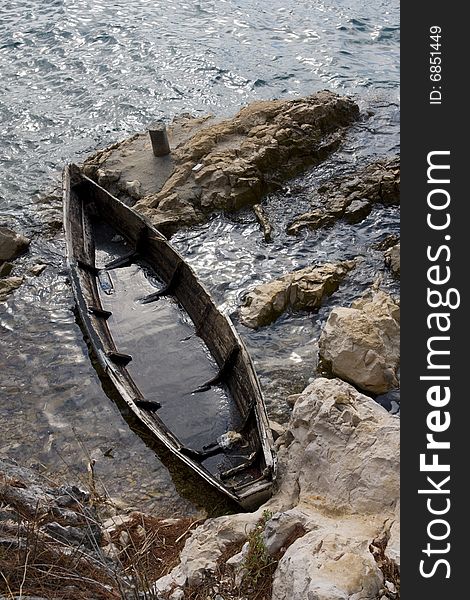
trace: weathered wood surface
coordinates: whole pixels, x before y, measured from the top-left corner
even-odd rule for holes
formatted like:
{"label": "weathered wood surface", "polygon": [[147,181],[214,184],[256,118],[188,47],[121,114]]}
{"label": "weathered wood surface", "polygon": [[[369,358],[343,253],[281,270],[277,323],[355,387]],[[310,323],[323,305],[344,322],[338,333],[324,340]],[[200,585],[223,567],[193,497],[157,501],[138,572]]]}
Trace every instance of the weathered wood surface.
{"label": "weathered wood surface", "polygon": [[[208,482],[246,508],[255,506],[269,496],[275,476],[275,457],[272,449],[273,443],[260,387],[250,356],[230,321],[220,313],[210,296],[197,279],[193,271],[162,235],[141,216],[118,200],[90,179],[78,173],[76,167],[70,166],[64,173],[64,217],[68,260],[71,272],[71,280],[79,312],[94,351],[119,394],[152,433],[175,454]],[[230,483],[226,482],[227,472],[221,473],[206,468],[202,463],[206,455],[198,460],[199,452],[186,447],[173,434],[170,423],[163,423],[158,414],[158,403],[144,398],[126,366],[132,359],[117,349],[108,325],[109,313],[102,305],[97,285],[94,241],[91,220],[98,217],[105,221],[126,240],[130,249],[129,260],[140,258],[149,263],[164,285],[159,295],[171,294],[186,312],[194,325],[195,333],[203,340],[218,366],[218,373],[209,386],[218,385],[222,378],[232,402],[239,412],[242,432],[251,450],[245,469],[255,474],[248,482],[236,468],[229,470],[232,475]],[[209,447],[214,440],[207,440]]]}

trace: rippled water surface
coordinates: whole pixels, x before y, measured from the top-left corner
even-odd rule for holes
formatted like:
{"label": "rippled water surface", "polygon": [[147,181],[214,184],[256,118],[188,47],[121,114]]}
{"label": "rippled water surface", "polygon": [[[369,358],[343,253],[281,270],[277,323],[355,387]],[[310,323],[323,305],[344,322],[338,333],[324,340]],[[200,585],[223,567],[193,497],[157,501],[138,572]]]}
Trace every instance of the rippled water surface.
{"label": "rippled water surface", "polygon": [[[265,245],[250,211],[233,217],[217,216],[207,224],[177,235],[175,241],[222,306],[233,316],[243,294],[250,286],[312,261],[362,256],[358,270],[316,315],[285,315],[271,328],[253,333],[237,324],[257,363],[271,416],[287,418],[286,393],[300,389],[313,374],[319,329],[333,303],[347,303],[369,286],[382,266],[382,255],[369,246],[399,228],[397,209],[376,208],[364,222],[353,228],[341,223],[330,229],[293,238],[284,235],[284,223],[307,208],[309,195],[330,176],[347,173],[376,157],[398,152],[399,1],[366,2],[358,0],[296,1],[217,0],[207,1],[136,0],[132,2],[104,0],[0,0],[0,222],[32,236],[31,252],[17,262],[16,271],[23,272],[36,262],[48,265],[40,277],[28,276],[21,289],[0,304],[0,384],[1,452],[27,464],[42,464],[49,472],[71,471],[86,479],[89,459],[94,458],[97,477],[112,495],[162,513],[195,511],[194,498],[186,492],[185,474],[167,471],[155,454],[124,420],[118,406],[104,393],[71,308],[74,304],[65,274],[62,236],[54,229],[60,222],[60,203],[38,196],[57,184],[63,163],[81,160],[87,153],[143,128],[157,118],[169,118],[182,112],[232,114],[243,104],[255,99],[302,96],[326,87],[355,97],[367,117],[351,130],[343,148],[320,167],[293,182],[289,193],[272,194],[266,201],[266,209],[277,225],[273,244]],[[395,292],[397,286],[384,271],[384,284]]]}

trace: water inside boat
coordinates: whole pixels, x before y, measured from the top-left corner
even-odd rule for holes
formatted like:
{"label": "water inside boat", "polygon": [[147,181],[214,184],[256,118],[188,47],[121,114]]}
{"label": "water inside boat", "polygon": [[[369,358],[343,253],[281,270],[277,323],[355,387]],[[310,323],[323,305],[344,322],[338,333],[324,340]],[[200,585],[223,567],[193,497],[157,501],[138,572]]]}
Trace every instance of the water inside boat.
{"label": "water inside boat", "polygon": [[[118,351],[133,357],[126,368],[146,401],[159,403],[158,417],[185,447],[207,454],[201,464],[214,475],[226,472],[245,463],[254,451],[252,443],[241,436],[234,436],[227,448],[213,455],[207,449],[222,439],[222,446],[227,440],[225,433],[243,429],[243,420],[238,408],[224,385],[216,385],[196,392],[203,384],[217,376],[218,368],[203,340],[197,334],[193,323],[173,295],[165,295],[150,303],[142,303],[143,299],[165,286],[145,260],[134,260],[131,264],[105,270],[106,265],[128,254],[130,249],[123,237],[107,224],[94,217],[92,225],[95,248],[95,264],[99,271],[97,285],[103,309],[112,313],[107,322]],[[244,478],[237,477],[237,484],[248,482],[260,475],[258,469],[244,469]]]}

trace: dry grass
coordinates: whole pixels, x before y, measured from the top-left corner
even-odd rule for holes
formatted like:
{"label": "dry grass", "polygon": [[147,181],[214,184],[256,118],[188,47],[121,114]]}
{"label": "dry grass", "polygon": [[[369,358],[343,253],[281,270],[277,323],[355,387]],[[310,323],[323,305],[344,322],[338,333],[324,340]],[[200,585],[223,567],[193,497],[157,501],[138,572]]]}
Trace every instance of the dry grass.
{"label": "dry grass", "polygon": [[112,600],[121,598],[115,574],[106,562],[95,559],[79,547],[72,548],[51,538],[40,531],[38,525],[33,521],[26,521],[18,525],[16,539],[9,536],[3,540],[0,546],[0,591],[7,597],[30,595],[53,599],[69,600]]}
{"label": "dry grass", "polygon": [[[0,521],[0,592],[8,598],[24,595],[37,596],[53,600],[135,600],[140,599],[157,600],[150,590],[154,582],[171,571],[178,564],[180,554],[189,535],[201,522],[190,518],[180,519],[163,519],[137,513],[132,513],[127,520],[111,529],[103,547],[95,549],[93,553],[83,547],[73,547],[54,540],[40,529],[40,524],[33,519],[23,519],[17,525],[17,534],[14,539],[8,531],[11,543],[6,545],[1,540],[4,528]],[[225,562],[241,550],[243,542],[231,544],[220,558],[216,572],[207,576],[200,585],[187,587],[184,591],[184,600],[206,600],[219,594],[226,600],[271,600],[273,576],[280,559],[292,542],[306,532],[302,529],[294,532],[276,556],[270,556],[264,543],[263,532],[271,514],[265,513],[257,525],[247,536],[248,548],[241,566],[237,570]],[[113,554],[113,560],[105,556],[111,549]]]}
{"label": "dry grass", "polygon": [[391,594],[387,591],[386,593],[388,597],[392,597],[396,600],[400,600],[400,570],[395,561],[386,555],[386,550],[390,537],[390,532],[386,529],[383,533],[373,540],[372,544],[369,545],[369,549],[373,556],[379,568],[382,572],[385,580],[394,584],[397,593]]}
{"label": "dry grass", "polygon": [[[27,502],[22,502],[21,492],[29,487],[21,481],[0,475],[0,482],[3,486],[0,496],[0,542],[0,594],[7,598],[34,596],[54,600],[156,600],[152,590],[154,582],[170,572],[179,562],[181,552],[190,534],[203,521],[192,518],[164,519],[136,512],[120,519],[102,535],[103,527],[96,515],[109,503],[105,493],[98,493],[94,475],[93,464],[90,459],[87,482],[91,497],[82,504],[78,499],[73,507],[77,527],[71,528],[83,534],[83,538],[69,542],[57,540],[50,527],[60,525],[67,527],[69,520],[53,507],[43,503],[35,509]],[[229,545],[219,560],[216,572],[208,575],[198,586],[188,586],[184,591],[184,600],[206,600],[219,594],[226,600],[270,600],[272,595],[272,582],[275,569],[286,548],[305,531],[297,532],[277,556],[270,556],[264,544],[263,532],[272,514],[265,512],[255,528],[247,535],[248,548],[241,566],[237,568],[227,565],[227,560],[241,550],[244,541]]]}
{"label": "dry grass", "polygon": [[37,596],[53,600],[126,600],[141,598],[153,598],[150,589],[155,580],[168,573],[178,562],[180,553],[189,534],[199,521],[192,519],[161,519],[135,512],[129,521],[116,527],[110,535],[110,541],[116,551],[111,560],[99,546],[91,526],[83,530],[84,538],[82,544],[74,546],[55,540],[42,529],[45,520],[43,515],[18,515],[18,522],[0,522],[0,593],[9,598],[22,595]]}
{"label": "dry grass", "polygon": [[196,525],[201,522],[191,518],[173,519],[162,519],[139,513],[133,513],[129,521],[117,527],[111,534],[111,543],[117,548],[117,558],[122,566],[123,571],[133,583],[134,587],[146,594],[150,594],[150,588],[155,581],[170,572],[179,562],[179,556],[189,534]]}

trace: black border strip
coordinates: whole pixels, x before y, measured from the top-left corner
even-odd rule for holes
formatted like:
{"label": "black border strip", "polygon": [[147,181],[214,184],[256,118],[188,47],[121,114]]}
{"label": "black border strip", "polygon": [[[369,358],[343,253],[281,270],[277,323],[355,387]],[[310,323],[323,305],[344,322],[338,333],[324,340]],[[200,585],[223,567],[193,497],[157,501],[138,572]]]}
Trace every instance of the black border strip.
{"label": "black border strip", "polygon": [[[469,374],[467,340],[470,330],[466,316],[468,304],[467,242],[470,238],[466,215],[470,199],[466,177],[470,170],[466,164],[467,150],[463,148],[469,130],[466,107],[468,103],[464,89],[467,85],[466,21],[457,3],[430,0],[419,5],[410,2],[401,4],[401,88],[402,92],[401,121],[401,203],[402,355],[401,383],[402,387],[401,486],[402,509],[401,572],[402,597],[406,600],[456,598],[466,595],[466,554],[464,544],[470,529],[464,507],[467,503],[464,486],[470,473],[467,443],[470,401],[467,380]],[[460,297],[460,307],[431,307],[429,303],[439,304],[438,293],[428,298],[428,289],[440,291],[454,306]],[[450,471],[420,469],[420,454],[426,454],[424,462],[429,465],[434,460],[450,467]],[[450,443],[450,449],[428,449],[426,434],[434,433],[434,440]],[[427,175],[428,162],[451,166],[449,170],[436,168]],[[449,206],[440,210],[430,208],[428,204],[446,204],[447,194],[450,199]],[[434,230],[427,222],[429,213],[432,224],[439,226],[450,220],[448,227]],[[419,379],[423,377],[449,376],[449,380]],[[430,354],[428,343],[432,350],[445,350],[450,354]],[[442,280],[451,274],[447,283],[431,283],[429,279]],[[450,417],[450,425],[439,433],[431,431],[447,424]],[[429,36],[441,28],[437,42]],[[433,313],[446,314],[440,319],[428,316]],[[445,403],[446,386],[451,398]],[[442,328],[449,331],[438,331],[438,319]],[[431,69],[433,60],[440,68]],[[449,154],[428,154],[432,152],[449,152]]]}

